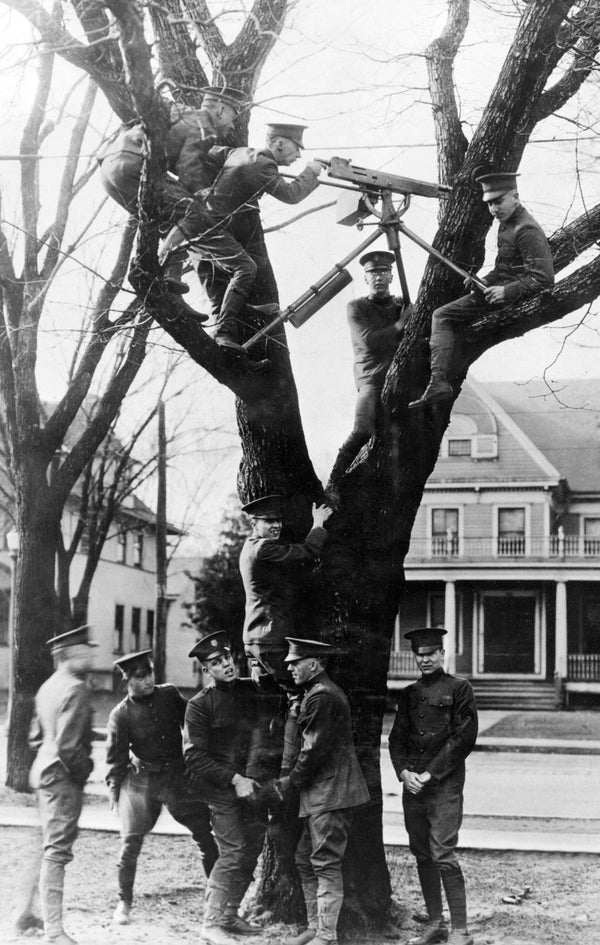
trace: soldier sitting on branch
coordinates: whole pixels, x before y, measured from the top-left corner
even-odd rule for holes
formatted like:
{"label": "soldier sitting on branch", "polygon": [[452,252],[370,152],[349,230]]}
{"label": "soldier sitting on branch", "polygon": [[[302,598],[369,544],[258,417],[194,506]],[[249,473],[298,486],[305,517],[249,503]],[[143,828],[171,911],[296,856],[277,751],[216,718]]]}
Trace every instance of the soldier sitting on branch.
{"label": "soldier sitting on branch", "polygon": [[465,288],[470,289],[469,294],[434,310],[430,341],[431,353],[431,374],[429,384],[422,396],[408,405],[412,409],[452,398],[454,394],[451,382],[452,360],[456,336],[477,319],[502,305],[518,302],[545,288],[550,288],[554,282],[554,270],[549,244],[540,226],[521,203],[516,185],[517,172],[484,173],[475,179],[483,187],[483,198],[491,213],[500,223],[497,237],[498,251],[494,268],[482,280],[486,287],[482,291],[469,280],[465,280]]}

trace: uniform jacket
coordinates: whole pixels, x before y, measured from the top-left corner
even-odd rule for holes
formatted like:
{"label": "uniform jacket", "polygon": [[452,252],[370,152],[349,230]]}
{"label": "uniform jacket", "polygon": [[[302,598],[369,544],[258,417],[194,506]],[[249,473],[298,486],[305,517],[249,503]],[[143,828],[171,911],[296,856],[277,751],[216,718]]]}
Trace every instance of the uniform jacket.
{"label": "uniform jacket", "polygon": [[262,629],[272,622],[279,643],[286,635],[293,635],[294,625],[294,606],[297,581],[297,566],[299,562],[310,560],[319,554],[327,538],[327,531],[319,526],[311,529],[303,543],[288,543],[267,538],[249,537],[242,548],[239,565],[246,598],[246,605],[243,638],[245,644],[256,641],[259,632],[261,642],[269,642]]}
{"label": "uniform jacket", "polygon": [[259,198],[266,193],[287,204],[294,204],[300,202],[318,186],[318,177],[312,170],[305,168],[294,180],[286,181],[281,175],[271,151],[267,149],[235,148],[229,152],[222,169],[207,194],[207,205],[212,214],[221,220],[233,213],[242,212],[247,209],[255,213]]}
{"label": "uniform jacket", "polygon": [[389,751],[398,779],[405,768],[418,773],[428,771],[435,780],[456,783],[457,787],[464,785],[465,769],[465,759],[471,752],[476,742],[478,725],[476,704],[472,688],[467,680],[454,677],[441,669],[430,675],[424,675],[416,682],[403,689],[400,693],[395,720],[389,738]]}
{"label": "uniform jacket", "polygon": [[506,302],[513,302],[520,298],[524,298],[554,284],[554,269],[548,241],[540,226],[523,206],[517,208],[509,220],[500,224],[497,239],[498,250],[494,269],[481,280],[487,285],[504,285]]}
{"label": "uniform jacket", "polygon": [[390,296],[382,300],[365,297],[353,300],[347,304],[347,318],[349,323],[354,354],[354,376],[357,389],[368,386],[381,388],[386,374],[399,342],[399,333],[394,326],[402,311],[402,299]]}
{"label": "uniform jacket", "polygon": [[142,767],[152,771],[160,771],[172,768],[183,769],[182,732],[186,702],[174,685],[166,684],[157,686],[149,697],[135,699],[128,695],[111,711],[108,721],[107,742],[107,757],[108,771],[105,779],[111,784],[120,785],[127,773],[133,755],[134,767]]}
{"label": "uniform jacket", "polygon": [[186,770],[195,788],[202,794],[202,788],[212,791],[219,788],[236,796],[231,782],[236,773],[245,775],[247,762],[251,748],[257,704],[256,691],[250,679],[237,679],[232,684],[218,683],[207,687],[189,700],[185,714],[183,744]]}
{"label": "uniform jacket", "polygon": [[326,673],[322,672],[310,680],[301,704],[298,720],[301,736],[300,752],[289,774],[289,783],[300,792],[300,817],[325,811],[352,808],[370,801],[369,792],[356,757],[353,740],[350,708],[344,692],[329,677]]}
{"label": "uniform jacket", "polygon": [[30,772],[30,785],[35,788],[47,786],[53,782],[68,779],[82,786],[94,767],[91,758],[92,728],[93,714],[90,691],[83,678],[72,673],[65,664],[61,664],[51,677],[42,685],[35,698],[35,712],[30,733],[30,744],[37,753]]}

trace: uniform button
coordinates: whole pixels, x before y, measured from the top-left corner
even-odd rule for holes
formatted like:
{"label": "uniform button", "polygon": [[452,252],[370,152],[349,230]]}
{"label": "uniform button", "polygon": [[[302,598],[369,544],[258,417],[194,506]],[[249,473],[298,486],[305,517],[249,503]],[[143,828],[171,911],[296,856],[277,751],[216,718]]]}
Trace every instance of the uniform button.
{"label": "uniform button", "polygon": [[420,731],[420,735],[423,736],[425,735],[425,731]]}
{"label": "uniform button", "polygon": [[426,697],[424,696],[422,696],[421,699],[421,701],[426,701]]}
{"label": "uniform button", "polygon": [[420,713],[419,716],[419,718],[422,718],[420,719],[424,718],[424,714],[422,713]]}
{"label": "uniform button", "polygon": [[425,749],[423,748],[419,749],[420,754],[421,753],[424,753]]}

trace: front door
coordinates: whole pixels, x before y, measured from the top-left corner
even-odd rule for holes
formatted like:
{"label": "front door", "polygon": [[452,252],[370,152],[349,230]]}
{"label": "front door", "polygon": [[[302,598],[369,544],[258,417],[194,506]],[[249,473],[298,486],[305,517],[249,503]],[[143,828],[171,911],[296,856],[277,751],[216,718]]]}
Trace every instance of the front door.
{"label": "front door", "polygon": [[537,642],[537,596],[532,594],[497,594],[490,592],[482,595],[481,628],[482,632],[479,656],[479,672],[485,674],[500,675],[532,675],[539,672],[537,655],[540,651]]}

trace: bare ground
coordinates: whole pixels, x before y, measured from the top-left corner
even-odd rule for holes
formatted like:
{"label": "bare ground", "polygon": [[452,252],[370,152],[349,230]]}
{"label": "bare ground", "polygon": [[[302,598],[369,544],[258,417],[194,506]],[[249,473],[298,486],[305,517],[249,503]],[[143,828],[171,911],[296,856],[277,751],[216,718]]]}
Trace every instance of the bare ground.
{"label": "bare ground", "polygon": [[[184,945],[198,942],[205,880],[191,842],[187,837],[149,836],[140,859],[133,923],[127,927],[115,927],[110,920],[115,903],[115,863],[119,838],[113,834],[83,831],[76,845],[74,862],[68,867],[66,888],[67,930],[83,945]],[[578,945],[600,944],[599,857],[582,855],[465,851],[460,855],[468,886],[471,925],[476,945],[562,945],[575,940]],[[26,883],[27,862],[35,859],[37,832],[29,828],[0,828],[0,943],[18,942],[31,945],[34,936],[14,938],[10,918]],[[373,935],[368,945],[382,945],[390,940],[404,944],[420,925],[413,917],[423,910],[412,857],[406,849],[392,849],[388,857],[394,893],[398,906],[397,931],[385,938]],[[288,927],[269,924],[266,916],[264,934],[247,942],[273,943],[280,942]],[[502,896],[531,886],[531,896],[518,906],[502,904]]]}

